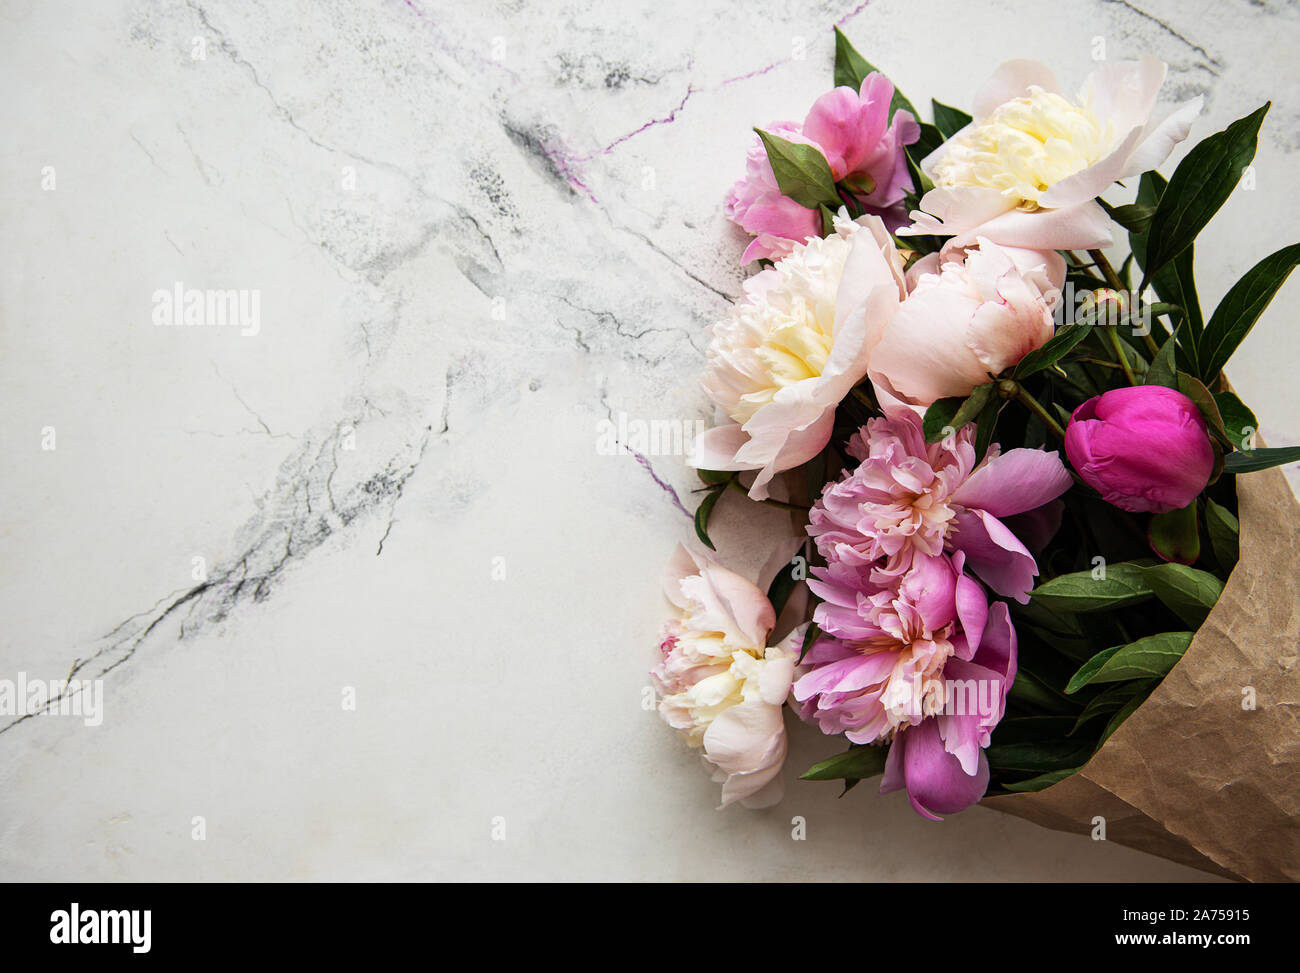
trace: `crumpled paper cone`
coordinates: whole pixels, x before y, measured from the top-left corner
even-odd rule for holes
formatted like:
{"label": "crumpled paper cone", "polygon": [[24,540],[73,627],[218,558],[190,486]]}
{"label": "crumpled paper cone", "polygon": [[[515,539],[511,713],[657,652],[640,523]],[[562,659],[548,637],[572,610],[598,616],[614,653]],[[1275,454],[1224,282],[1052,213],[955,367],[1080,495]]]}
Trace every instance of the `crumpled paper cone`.
{"label": "crumpled paper cone", "polygon": [[[1300,507],[1279,468],[1236,476],[1240,527],[1240,559],[1219,599],[1182,658],[1143,705],[1132,714],[1079,772],[1041,792],[988,798],[981,803],[1055,830],[1091,835],[1097,815],[1105,818],[1105,839],[1223,876],[1248,881],[1300,881],[1300,630]],[[1243,687],[1254,687],[1256,709],[1243,709]]]}

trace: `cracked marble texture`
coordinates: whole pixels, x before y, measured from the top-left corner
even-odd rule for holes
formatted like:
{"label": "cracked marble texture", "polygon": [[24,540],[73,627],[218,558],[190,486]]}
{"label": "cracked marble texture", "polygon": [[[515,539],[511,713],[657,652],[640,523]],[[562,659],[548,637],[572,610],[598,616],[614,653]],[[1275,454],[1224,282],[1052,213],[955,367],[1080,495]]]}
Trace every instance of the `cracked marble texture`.
{"label": "cracked marble texture", "polygon": [[[904,799],[793,781],[835,746],[794,725],[787,799],[767,812],[715,811],[716,787],[640,699],[662,612],[658,574],[674,543],[689,536],[694,479],[679,456],[599,453],[596,424],[612,415],[691,422],[710,416],[695,380],[711,322],[741,287],[742,236],[723,219],[721,196],[741,171],[750,125],[796,116],[829,84],[834,21],[912,97],[959,103],[1005,57],[1040,56],[1074,82],[1090,71],[1094,36],[1114,59],[1152,51],[1172,64],[1169,99],[1206,95],[1202,136],[1273,97],[1256,165],[1256,190],[1235,195],[1196,251],[1207,307],[1260,256],[1296,239],[1297,4],[1281,2],[912,3],[894,0],[765,4],[761,17],[719,0],[462,4],[424,0],[73,2],[7,2],[0,11],[6,150],[0,154],[0,381],[6,473],[0,484],[0,678],[103,678],[104,721],[0,717],[0,877],[11,879],[1185,879],[1197,873],[1084,837],[1055,834],[978,807],[939,826],[915,817]],[[1298,355],[1291,282],[1231,369],[1273,444],[1300,442],[1294,385],[1272,371]],[[152,294],[180,282],[187,288],[259,292],[258,330],[155,325]],[[783,516],[733,499],[718,506],[716,538],[732,564],[755,571]],[[806,818],[807,841],[791,841],[792,816]]]}

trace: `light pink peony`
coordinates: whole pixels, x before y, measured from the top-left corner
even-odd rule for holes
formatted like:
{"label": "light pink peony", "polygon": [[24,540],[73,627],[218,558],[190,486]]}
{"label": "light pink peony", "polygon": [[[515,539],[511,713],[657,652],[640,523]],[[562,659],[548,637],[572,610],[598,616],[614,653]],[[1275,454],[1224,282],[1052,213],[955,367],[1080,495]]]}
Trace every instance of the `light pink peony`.
{"label": "light pink peony", "polygon": [[950,248],[920,260],[908,272],[909,294],[882,332],[872,351],[869,373],[884,402],[896,401],[924,407],[943,397],[965,396],[1048,341],[1054,333],[1053,313],[1066,272],[1060,254],[1001,247],[982,237],[972,249]]}
{"label": "light pink peony", "polygon": [[921,420],[914,412],[904,410],[891,417],[870,420],[848,443],[847,450],[861,465],[827,486],[810,512],[809,532],[827,563],[865,571],[873,582],[885,586],[909,570],[914,555],[936,556],[944,552],[962,552],[967,566],[997,593],[1025,603],[1038,571],[1036,561],[1024,543],[1006,526],[1002,519],[1044,507],[1065,492],[1073,482],[1057,453],[1020,447],[1002,454],[995,443],[976,467],[973,423],[938,443],[925,444]]}
{"label": "light pink peony", "polygon": [[837,216],[834,234],[795,246],[789,256],[746,281],[744,298],[713,328],[708,367],[702,383],[708,395],[732,420],[696,438],[690,464],[707,470],[758,470],[749,494],[756,499],[766,498],[772,476],[807,462],[821,451],[830,438],[836,406],[866,374],[872,344],[883,322],[892,317],[903,296],[903,268],[887,231],[877,217],[863,217],[859,223]]}
{"label": "light pink peony", "polygon": [[1039,61],[1006,61],[976,95],[971,122],[922,161],[922,168],[936,186],[922,198],[912,226],[898,233],[951,235],[960,246],[984,237],[1004,245],[1046,250],[1101,248],[1113,243],[1110,220],[1095,200],[1114,182],[1156,168],[1186,135],[1202,104],[1199,97],[1182,105],[1159,123],[1151,117],[1168,67],[1153,56],[1145,56],[1137,61],[1105,65],[1089,76],[1075,100],[1063,95],[1052,71]]}
{"label": "light pink peony", "polygon": [[[898,204],[913,187],[906,166],[905,146],[916,141],[921,130],[909,112],[899,110],[890,120],[889,107],[894,91],[892,82],[875,72],[864,79],[859,91],[840,86],[817,99],[802,124],[776,121],[764,130],[795,143],[815,145],[821,150],[837,182],[847,179],[856,188],[854,195],[869,212],[885,217],[893,230],[907,221]],[[821,233],[821,213],[800,205],[781,194],[761,140],[755,134],[748,153],[745,177],[736,183],[727,199],[727,216],[755,236],[742,258],[743,263],[762,258],[775,259],[788,255],[795,245]]]}
{"label": "light pink peony", "polygon": [[771,604],[759,589],[746,579],[702,557],[697,557],[678,545],[665,576],[665,594],[681,613],[665,625],[659,659],[650,674],[660,697],[659,712],[670,726],[680,731],[690,745],[699,748],[714,780],[722,783],[722,807],[737,801],[748,807],[766,807],[779,801],[783,792],[781,773],[787,747],[782,708],[788,696],[804,628],[798,628],[777,646],[766,645],[776,620]]}

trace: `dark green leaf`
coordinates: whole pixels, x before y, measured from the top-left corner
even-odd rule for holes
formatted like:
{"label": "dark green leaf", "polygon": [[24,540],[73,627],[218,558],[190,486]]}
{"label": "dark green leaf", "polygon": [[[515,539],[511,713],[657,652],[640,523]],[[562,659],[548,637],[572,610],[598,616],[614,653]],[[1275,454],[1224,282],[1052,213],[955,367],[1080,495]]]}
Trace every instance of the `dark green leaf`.
{"label": "dark green leaf", "polygon": [[950,138],[972,121],[972,116],[965,112],[932,99],[933,116],[935,125],[945,139]]}
{"label": "dark green leaf", "polygon": [[1197,629],[1202,625],[1222,592],[1224,583],[1212,574],[1176,562],[1144,568],[1144,577],[1160,601],[1172,610],[1189,627]]}
{"label": "dark green leaf", "polygon": [[1001,409],[1006,402],[996,397],[990,397],[988,401],[978,416],[975,444],[977,464],[982,461],[992,441]]}
{"label": "dark green leaf", "polygon": [[1216,400],[1206,387],[1200,380],[1185,372],[1179,371],[1177,375],[1177,389],[1193,401],[1201,412],[1212,437],[1222,445],[1230,448],[1233,444],[1226,431]]}
{"label": "dark green leaf", "polygon": [[934,443],[944,438],[944,430],[949,427],[955,428],[952,421],[966,399],[959,397],[952,397],[937,400],[927,408],[923,421],[923,432],[927,443]]}
{"label": "dark green leaf", "polygon": [[1232,392],[1213,393],[1213,397],[1220,414],[1225,432],[1236,448],[1240,450],[1249,450],[1253,448],[1258,427],[1258,422],[1252,411]]}
{"label": "dark green leaf", "polygon": [[1215,310],[1198,343],[1199,374],[1207,382],[1211,381],[1222,369],[1300,260],[1300,244],[1293,244],[1265,257],[1241,278],[1228,292]]}
{"label": "dark green leaf", "polygon": [[1122,562],[1105,566],[1105,578],[1094,578],[1091,571],[1081,571],[1056,577],[1036,587],[1031,593],[1032,599],[1051,609],[1074,612],[1087,612],[1110,609],[1142,601],[1152,597],[1153,593],[1144,580],[1142,566],[1130,563]]}
{"label": "dark green leaf", "polygon": [[993,394],[993,385],[989,383],[975,388],[966,399],[952,398],[938,400],[928,408],[923,421],[923,429],[928,443],[938,442],[945,437],[945,428],[955,432],[976,419],[989,402]]}
{"label": "dark green leaf", "polygon": [[1177,332],[1174,336],[1166,339],[1151,364],[1144,379],[1146,385],[1157,385],[1177,389],[1175,352]]}
{"label": "dark green leaf", "polygon": [[871,777],[883,772],[889,748],[873,746],[856,746],[847,751],[816,764],[801,775],[801,779],[813,781],[840,780],[858,780]]}
{"label": "dark green leaf", "polygon": [[1089,721],[1103,715],[1108,715],[1121,709],[1145,684],[1121,683],[1110,687],[1089,701],[1078,718],[1069,735],[1073,734]]}
{"label": "dark green leaf", "polygon": [[1266,104],[1253,113],[1232,123],[1224,131],[1210,136],[1193,147],[1174,172],[1151,218],[1144,273],[1146,281],[1191,245],[1196,236],[1223,204],[1240,180],[1242,173],[1254,157],[1259,129],[1270,106]]}
{"label": "dark green leaf", "polygon": [[1232,453],[1226,458],[1223,469],[1225,473],[1238,474],[1253,472],[1293,462],[1300,462],[1300,447],[1282,447],[1280,448],[1264,448]]}
{"label": "dark green leaf", "polygon": [[[1183,308],[1188,340],[1180,343],[1182,363],[1196,372],[1196,343],[1203,329],[1203,321],[1193,277],[1194,247],[1189,245],[1177,258],[1151,277],[1151,282],[1160,298]],[[1137,198],[1137,204],[1154,205],[1161,199],[1167,183],[1157,172],[1149,171],[1141,177]],[[1131,255],[1139,267],[1145,267],[1148,233],[1129,233]]]}
{"label": "dark green leaf", "polygon": [[1068,740],[1043,740],[1035,742],[1011,743],[1004,744],[994,743],[985,751],[990,767],[995,769],[1034,772],[1056,772],[1073,770],[1079,767],[1091,756],[1093,748],[1090,744]]}
{"label": "dark green leaf", "polygon": [[810,621],[801,644],[798,663],[802,663],[805,655],[823,635],[823,633],[818,624],[814,621]]}
{"label": "dark green leaf", "polygon": [[[837,25],[834,29],[836,44],[836,51],[834,73],[834,85],[839,86],[847,86],[859,91],[862,81],[872,72],[884,74],[859,54]],[[890,117],[899,109],[908,110],[916,121],[920,122],[921,117],[912,104],[895,86],[889,110]]]}
{"label": "dark green leaf", "polygon": [[737,475],[735,471],[715,471],[700,468],[702,469],[697,469],[697,474],[702,482],[709,485],[725,484]]}
{"label": "dark green leaf", "polygon": [[716,550],[715,546],[708,536],[707,525],[713,509],[722,493],[725,492],[726,486],[722,485],[706,495],[698,507],[694,516],[694,527],[698,538],[711,550]]}
{"label": "dark green leaf", "polygon": [[767,593],[767,597],[773,608],[774,613],[779,617],[791,594],[802,579],[796,579],[794,562],[792,560],[777,571],[770,584]]}
{"label": "dark green leaf", "polygon": [[[1199,556],[1200,546],[1196,504],[1194,500],[1188,507],[1153,515],[1148,525],[1148,540],[1152,550],[1167,562],[1176,562],[1181,565],[1193,564]],[[1150,585],[1150,576],[1144,572],[1144,577]]]}
{"label": "dark green leaf", "polygon": [[1146,232],[1155,212],[1156,206],[1136,203],[1114,207],[1099,198],[1097,201],[1115,222],[1130,232],[1141,234]]}
{"label": "dark green leaf", "polygon": [[1160,633],[1123,645],[1104,650],[1083,666],[1070,681],[1065,691],[1071,694],[1086,685],[1101,682],[1115,682],[1133,679],[1162,679],[1182,657],[1195,634],[1190,631]]}
{"label": "dark green leaf", "polygon": [[1008,698],[1030,710],[1044,710],[1055,714],[1069,713],[1074,709],[1069,700],[1061,696],[1043,681],[1026,670],[1022,665],[1018,670],[1008,694]]}
{"label": "dark green leaf", "polygon": [[1098,742],[1099,749],[1128,717],[1132,715],[1145,701],[1158,683],[1158,680],[1148,683],[1142,684],[1143,688],[1138,694],[1134,696],[1114,715],[1107,725]]}
{"label": "dark green leaf", "polygon": [[1237,517],[1225,508],[1207,497],[1206,502],[1206,526],[1214,556],[1223,571],[1230,572],[1239,559],[1239,523]]}
{"label": "dark green leaf", "polygon": [[1043,790],[1072,775],[1080,769],[1081,765],[1044,773],[1017,783],[1003,784],[1005,790],[1017,793],[1031,793]]}
{"label": "dark green leaf", "polygon": [[756,128],[755,131],[763,142],[779,188],[783,194],[802,206],[816,210],[823,205],[837,209],[842,202],[837,193],[833,176],[824,156],[816,146],[792,142]]}
{"label": "dark green leaf", "polygon": [[1059,327],[1051,339],[1039,348],[1028,353],[1015,367],[1012,374],[1013,378],[1019,380],[1051,366],[1087,337],[1092,327],[1091,322],[1078,322]]}

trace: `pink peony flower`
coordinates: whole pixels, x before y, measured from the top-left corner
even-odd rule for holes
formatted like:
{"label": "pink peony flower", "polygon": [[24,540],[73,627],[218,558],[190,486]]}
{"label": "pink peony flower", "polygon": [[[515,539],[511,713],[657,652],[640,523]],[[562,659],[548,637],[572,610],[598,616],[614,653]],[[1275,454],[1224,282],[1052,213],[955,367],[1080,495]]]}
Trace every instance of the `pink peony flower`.
{"label": "pink peony flower", "polygon": [[681,614],[666,624],[658,660],[650,674],[660,697],[659,712],[669,725],[679,731],[691,746],[699,749],[715,781],[722,783],[722,807],[737,801],[748,807],[766,807],[780,800],[783,790],[781,771],[787,748],[782,709],[788,695],[803,634],[801,626],[775,647],[766,644],[776,620],[770,601],[750,581],[706,559],[697,557],[678,545],[665,576],[665,593]]}
{"label": "pink peony flower", "polygon": [[1005,697],[1016,674],[1016,640],[1005,603],[997,602],[990,607],[979,585],[963,573],[963,553],[951,556],[916,554],[907,571],[880,588],[867,568],[838,563],[814,571],[819,579],[809,584],[825,600],[817,609],[816,622],[834,638],[823,638],[808,651],[793,690],[804,716],[829,734],[843,733],[853,743],[891,742],[881,793],[906,787],[913,807],[927,817],[958,811],[978,801],[987,787],[988,767],[983,751],[1005,710]]}
{"label": "pink peony flower", "polygon": [[970,568],[997,593],[1025,603],[1038,571],[1035,558],[1001,519],[1043,507],[1069,489],[1071,479],[1057,453],[1023,447],[1002,453],[995,443],[982,462],[975,466],[974,423],[936,444],[925,444],[920,417],[908,409],[889,417],[870,420],[848,443],[848,451],[861,465],[827,486],[810,512],[809,532],[827,563],[867,571],[874,582],[884,585],[908,571],[915,555],[935,556],[945,552],[961,552]]}
{"label": "pink peony flower", "polygon": [[884,328],[872,352],[869,375],[885,401],[896,400],[910,405],[927,406],[940,398],[965,395],[1049,340],[1054,332],[1053,310],[1065,277],[1065,262],[1058,254],[1001,247],[982,237],[974,249],[951,248],[918,261],[907,273],[909,294]]}
{"label": "pink peony flower", "polygon": [[1159,123],[1151,117],[1168,67],[1152,56],[1105,66],[1091,74],[1074,100],[1063,95],[1051,70],[1039,61],[1017,60],[1004,63],[976,95],[972,122],[924,159],[921,166],[937,187],[924,195],[912,226],[899,233],[951,235],[962,246],[982,236],[1005,245],[1047,250],[1100,248],[1112,244],[1110,221],[1095,199],[1113,183],[1157,167],[1186,135],[1201,106],[1200,97],[1184,104]]}
{"label": "pink peony flower", "polygon": [[[899,111],[888,117],[894,86],[885,76],[874,73],[865,78],[858,92],[848,87],[837,87],[816,100],[801,126],[792,122],[775,122],[764,130],[792,142],[817,146],[826,159],[836,182],[847,180],[857,199],[872,213],[883,216],[894,230],[908,221],[898,205],[913,186],[908,175],[904,148],[919,138],[920,128],[909,112]],[[748,151],[745,177],[736,183],[727,199],[727,217],[755,236],[741,259],[745,263],[762,258],[775,259],[789,255],[795,245],[821,233],[821,216],[817,210],[808,209],[781,194],[761,140],[755,135]]]}
{"label": "pink peony flower", "polygon": [[1065,430],[1065,452],[1081,478],[1100,493],[1106,501],[1126,511],[1163,513],[1189,506],[1206,486],[1215,464],[1215,455],[1203,416],[1193,401],[1178,391],[1160,386],[1139,386],[1114,389],[1084,402],[1075,410]]}

